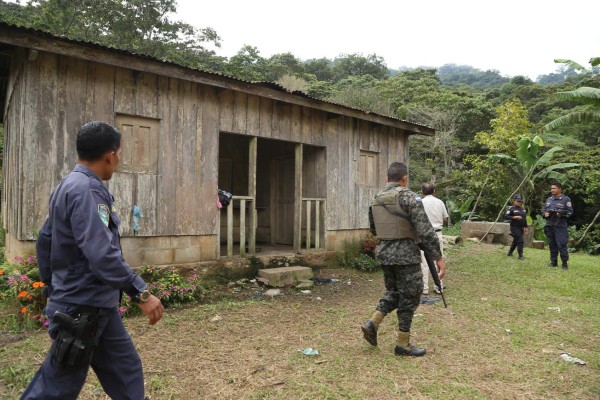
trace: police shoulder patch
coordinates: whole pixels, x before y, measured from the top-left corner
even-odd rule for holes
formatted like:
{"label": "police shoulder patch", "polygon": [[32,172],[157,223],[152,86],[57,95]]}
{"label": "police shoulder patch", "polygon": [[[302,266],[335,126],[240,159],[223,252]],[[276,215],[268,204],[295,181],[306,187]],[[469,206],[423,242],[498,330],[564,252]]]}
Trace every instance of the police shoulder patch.
{"label": "police shoulder patch", "polygon": [[572,205],[570,201],[568,202],[567,203],[568,208],[569,207],[573,206]]}
{"label": "police shoulder patch", "polygon": [[108,227],[109,224],[110,210],[108,206],[104,204],[98,204],[98,214],[102,222]]}

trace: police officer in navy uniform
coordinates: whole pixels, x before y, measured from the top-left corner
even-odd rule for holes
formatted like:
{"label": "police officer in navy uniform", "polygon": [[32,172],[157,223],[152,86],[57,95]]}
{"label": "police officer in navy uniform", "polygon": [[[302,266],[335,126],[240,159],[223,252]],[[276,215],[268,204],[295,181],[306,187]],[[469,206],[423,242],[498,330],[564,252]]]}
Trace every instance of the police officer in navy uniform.
{"label": "police officer in navy uniform", "polygon": [[101,181],[110,180],[119,163],[121,134],[117,129],[106,123],[94,121],[83,125],[77,135],[76,144],[79,162],[71,173],[62,180],[50,197],[48,218],[40,232],[36,245],[40,276],[46,286],[47,305],[45,311],[50,323],[48,332],[53,341],[52,348],[23,395],[21,399],[76,399],[85,381],[90,365],[96,374],[106,393],[113,399],[144,400],[144,381],[141,361],[135,347],[122,322],[118,309],[121,291],[132,298],[153,325],[161,319],[164,309],[159,299],[149,293],[146,283],[124,261],[120,245],[119,230],[120,221],[113,207],[113,197]]}
{"label": "police officer in navy uniform", "polygon": [[550,261],[549,266],[553,267],[557,267],[557,261],[559,252],[562,262],[562,269],[568,269],[568,262],[569,256],[567,247],[568,245],[568,239],[567,220],[573,213],[572,203],[569,197],[562,194],[562,186],[558,181],[551,184],[551,195],[546,201],[542,210],[543,217],[547,220],[544,230],[547,237],[550,250]]}
{"label": "police officer in navy uniform", "polygon": [[513,205],[506,213],[504,219],[510,221],[510,234],[513,238],[510,248],[507,254],[508,256],[512,256],[516,248],[519,255],[519,260],[524,260],[523,250],[524,242],[524,234],[528,233],[526,216],[527,216],[526,210],[522,206],[523,198],[518,194],[516,194],[513,199]]}

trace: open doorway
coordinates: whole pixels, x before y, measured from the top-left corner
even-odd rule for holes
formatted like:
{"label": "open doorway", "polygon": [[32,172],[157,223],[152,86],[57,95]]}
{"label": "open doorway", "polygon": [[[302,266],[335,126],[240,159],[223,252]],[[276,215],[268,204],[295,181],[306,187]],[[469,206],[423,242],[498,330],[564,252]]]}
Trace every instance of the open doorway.
{"label": "open doorway", "polygon": [[[220,229],[221,255],[228,256],[233,250],[233,255],[241,254],[240,243],[249,237],[255,238],[257,253],[295,253],[295,247],[306,235],[306,221],[301,211],[307,212],[304,197],[325,197],[325,148],[302,145],[292,142],[225,133],[221,133],[219,141],[219,188],[231,192],[234,197],[231,208],[221,210]],[[308,226],[313,238],[318,234],[314,225],[323,227],[323,214],[315,213],[319,219],[320,225],[314,222]],[[251,253],[250,248],[246,248],[245,254]],[[303,170],[297,172],[299,164]],[[311,207],[316,208],[316,204],[312,203]],[[253,227],[252,220],[256,221]]]}

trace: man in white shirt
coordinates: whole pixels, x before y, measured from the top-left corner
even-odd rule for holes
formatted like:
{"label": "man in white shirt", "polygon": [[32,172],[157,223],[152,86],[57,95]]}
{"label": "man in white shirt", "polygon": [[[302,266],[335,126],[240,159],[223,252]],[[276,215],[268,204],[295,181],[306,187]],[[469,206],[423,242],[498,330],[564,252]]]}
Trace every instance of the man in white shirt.
{"label": "man in white shirt", "polygon": [[[435,197],[435,188],[433,184],[429,183],[422,184],[422,191],[423,197],[422,202],[427,215],[438,237],[440,246],[440,250],[443,256],[442,228],[444,224],[448,222],[448,213],[443,201]],[[421,266],[423,277],[423,281],[424,285],[423,294],[429,294],[429,278],[430,272],[423,253],[421,251]],[[437,286],[434,291],[438,292]]]}

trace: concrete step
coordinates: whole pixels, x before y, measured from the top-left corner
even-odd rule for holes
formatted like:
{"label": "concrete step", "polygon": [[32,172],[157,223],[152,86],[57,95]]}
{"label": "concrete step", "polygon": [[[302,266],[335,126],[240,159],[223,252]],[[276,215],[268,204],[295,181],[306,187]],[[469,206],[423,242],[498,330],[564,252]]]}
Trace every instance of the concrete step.
{"label": "concrete step", "polygon": [[258,272],[259,277],[266,280],[268,285],[274,287],[282,287],[296,284],[300,281],[313,279],[313,274],[312,269],[308,267],[298,266],[289,266],[287,267],[283,267],[264,269],[260,269]]}

